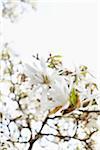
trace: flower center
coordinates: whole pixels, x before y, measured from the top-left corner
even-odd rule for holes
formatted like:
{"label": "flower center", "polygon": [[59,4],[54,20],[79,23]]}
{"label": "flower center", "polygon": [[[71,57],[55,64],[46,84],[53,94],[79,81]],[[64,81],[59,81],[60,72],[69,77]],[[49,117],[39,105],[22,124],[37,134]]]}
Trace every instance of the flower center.
{"label": "flower center", "polygon": [[49,81],[47,74],[45,77],[43,74],[43,83],[46,84],[50,84],[50,79]]}

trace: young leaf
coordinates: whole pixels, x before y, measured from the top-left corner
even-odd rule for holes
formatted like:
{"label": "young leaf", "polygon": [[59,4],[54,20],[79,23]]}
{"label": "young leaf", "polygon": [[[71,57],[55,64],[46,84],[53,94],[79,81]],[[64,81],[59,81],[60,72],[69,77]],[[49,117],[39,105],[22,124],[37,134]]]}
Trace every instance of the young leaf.
{"label": "young leaf", "polygon": [[73,88],[70,95],[70,101],[71,105],[75,106],[76,105],[78,100],[78,96],[76,90]]}

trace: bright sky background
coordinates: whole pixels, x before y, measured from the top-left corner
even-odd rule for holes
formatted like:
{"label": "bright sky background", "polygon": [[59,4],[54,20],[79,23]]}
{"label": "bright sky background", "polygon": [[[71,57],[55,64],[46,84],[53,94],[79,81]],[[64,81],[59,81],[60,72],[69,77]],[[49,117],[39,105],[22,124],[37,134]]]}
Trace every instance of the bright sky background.
{"label": "bright sky background", "polygon": [[25,60],[29,61],[31,55],[37,53],[37,52],[42,56],[46,56],[51,52],[57,53],[63,55],[64,63],[69,67],[74,65],[75,66],[81,65],[81,64],[89,66],[89,67],[93,73],[97,74],[99,72],[98,59],[98,49],[97,44],[98,38],[97,31],[98,33],[97,25],[98,27],[97,16],[97,1],[95,0],[53,0],[42,0],[44,1],[38,0],[37,5],[37,10],[33,11],[30,9],[27,14],[26,12],[23,16],[18,22],[12,24],[4,19],[2,29],[3,27],[3,41],[9,41],[17,54],[18,54]]}

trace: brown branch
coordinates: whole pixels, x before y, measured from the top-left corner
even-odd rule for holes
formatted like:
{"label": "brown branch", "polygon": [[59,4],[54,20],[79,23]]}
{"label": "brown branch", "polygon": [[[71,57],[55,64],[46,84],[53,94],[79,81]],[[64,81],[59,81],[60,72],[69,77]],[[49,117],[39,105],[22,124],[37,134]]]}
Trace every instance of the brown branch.
{"label": "brown branch", "polygon": [[61,139],[65,139],[67,141],[71,140],[69,139],[74,139],[85,142],[90,139],[92,135],[96,132],[97,132],[97,130],[92,132],[91,133],[87,138],[81,139],[75,136],[69,136],[65,135],[67,136],[53,134],[51,133],[40,133],[41,137],[44,136],[52,136],[57,137]]}
{"label": "brown branch", "polygon": [[30,140],[30,145],[28,149],[28,150],[32,150],[33,145],[35,142],[37,140],[42,137],[42,136],[41,132],[43,128],[47,122],[48,118],[49,120],[48,114],[43,122],[41,127],[39,131],[36,135],[35,138]]}
{"label": "brown branch", "polygon": [[79,109],[79,111],[85,113],[83,112],[88,113],[100,113],[100,110],[83,110]]}

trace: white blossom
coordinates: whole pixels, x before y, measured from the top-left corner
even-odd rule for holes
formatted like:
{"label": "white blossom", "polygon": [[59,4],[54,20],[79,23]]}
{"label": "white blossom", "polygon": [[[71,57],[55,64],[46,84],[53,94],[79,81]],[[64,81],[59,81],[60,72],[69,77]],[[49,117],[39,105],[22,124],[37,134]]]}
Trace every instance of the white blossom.
{"label": "white blossom", "polygon": [[[0,58],[3,63],[0,64],[0,68],[2,71],[2,78],[0,78],[0,139],[0,148],[10,150],[28,150],[31,143],[31,139],[34,141],[35,138],[39,138],[34,144],[33,149],[46,149],[50,150],[52,147],[56,150],[63,150],[67,149],[72,150],[77,150],[81,149],[84,150],[88,149],[91,142],[91,146],[95,150],[99,150],[99,141],[95,138],[93,139],[91,135],[100,128],[99,122],[100,120],[99,115],[99,106],[100,94],[98,86],[92,77],[89,78],[89,75],[85,75],[80,72],[76,73],[77,72],[62,73],[66,70],[62,67],[61,72],[58,66],[54,67],[50,64],[42,59],[35,60],[33,64],[24,66],[22,62],[18,58],[14,59],[14,57],[9,55],[5,53],[1,53]],[[90,103],[84,109],[83,105],[86,100]],[[8,68],[12,63],[11,71],[10,73]],[[77,106],[77,97],[81,105]],[[85,141],[86,138],[90,138],[86,142],[90,142],[86,144]],[[95,112],[96,108],[94,105],[98,108],[97,112]],[[23,66],[25,67],[23,71]],[[88,112],[90,109],[90,113]],[[73,109],[70,111],[68,110]],[[66,142],[64,141],[69,140]],[[93,140],[95,143],[94,145]]]}
{"label": "white blossom", "polygon": [[26,12],[24,11],[31,10],[33,8],[35,8],[36,2],[36,0],[22,0],[24,1],[20,0],[3,0],[5,1],[1,0],[0,3],[0,4],[2,7],[2,16],[6,18],[10,18],[11,22],[13,22],[17,20],[22,16],[20,15]]}
{"label": "white blossom", "polygon": [[65,83],[67,82],[63,80],[65,79],[60,79],[62,80],[57,81],[50,91],[50,96],[52,97],[54,104],[55,107],[59,106],[63,106],[66,105],[66,109],[68,107],[70,103],[69,100],[69,96],[71,89],[72,88],[69,88],[67,83]]}
{"label": "white blossom", "polygon": [[55,72],[55,70],[48,67],[46,63],[43,59],[39,60],[35,60],[35,61],[32,66],[31,66],[27,64],[25,66],[25,70],[27,75],[30,77],[31,81],[30,80],[31,84],[36,85],[45,85],[50,86],[54,83],[55,79],[59,78],[58,77],[58,74],[56,70]]}

